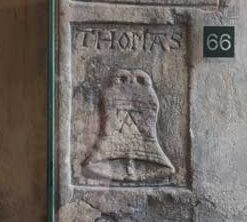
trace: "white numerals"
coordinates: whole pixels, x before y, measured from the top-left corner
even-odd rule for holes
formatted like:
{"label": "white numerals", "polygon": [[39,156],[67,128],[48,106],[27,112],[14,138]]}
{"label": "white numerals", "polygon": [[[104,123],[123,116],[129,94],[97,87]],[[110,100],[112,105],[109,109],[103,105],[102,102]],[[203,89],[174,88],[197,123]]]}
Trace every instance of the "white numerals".
{"label": "white numerals", "polygon": [[207,46],[210,51],[215,51],[220,48],[221,50],[226,51],[230,50],[232,46],[231,40],[231,36],[228,34],[224,34],[218,35],[214,33],[213,33],[209,35],[207,39]]}

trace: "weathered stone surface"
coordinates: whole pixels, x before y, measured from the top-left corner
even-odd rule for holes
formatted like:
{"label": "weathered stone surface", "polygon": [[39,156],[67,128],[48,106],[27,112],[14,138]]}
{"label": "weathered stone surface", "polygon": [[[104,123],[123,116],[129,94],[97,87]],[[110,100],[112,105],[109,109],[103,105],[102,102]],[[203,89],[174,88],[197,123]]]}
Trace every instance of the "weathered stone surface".
{"label": "weathered stone surface", "polygon": [[[73,85],[72,126],[72,154],[73,178],[75,184],[92,184],[96,183],[119,186],[118,181],[134,186],[141,184],[174,183],[181,186],[186,186],[186,174],[189,167],[186,162],[188,151],[188,75],[185,57],[186,47],[185,43],[186,37],[185,27],[181,25],[172,27],[167,25],[154,27],[142,25],[135,25],[73,24],[72,29],[72,57],[73,63],[72,79]],[[107,179],[111,181],[103,181],[99,179]]]}
{"label": "weathered stone surface", "polygon": [[183,189],[163,188],[164,189],[154,188],[146,188],[144,189],[129,189],[119,191],[115,190],[108,190],[108,189],[99,191],[93,190],[75,190],[74,196],[74,200],[62,207],[59,215],[60,221],[65,222],[69,221],[88,222],[101,222],[105,221],[110,222],[137,222],[135,221],[148,222],[153,221],[157,222],[172,221],[191,222],[193,217],[193,206],[195,202],[191,192]]}
{"label": "weathered stone surface", "polygon": [[[129,221],[209,222],[233,221],[239,222],[246,221],[246,156],[245,148],[247,127],[246,126],[246,71],[245,62],[246,48],[236,43],[236,58],[231,60],[215,59],[202,59],[203,25],[234,25],[242,10],[247,7],[246,3],[234,3],[230,1],[207,1],[208,5],[216,3],[220,7],[215,11],[205,12],[189,1],[181,5],[152,6],[159,1],[154,1],[148,7],[141,4],[108,4],[115,1],[106,1],[102,4],[83,1],[68,2],[63,0],[60,6],[60,33],[58,117],[59,185],[59,195],[58,212],[60,221],[91,221],[96,222],[108,221],[118,222]],[[245,34],[238,29],[236,39],[244,40]],[[246,27],[244,20],[240,19],[241,26]],[[205,5],[201,2],[197,1],[199,7]],[[213,7],[202,7],[207,10]]]}
{"label": "weathered stone surface", "polygon": [[107,178],[112,180],[125,181],[145,181],[153,179],[158,176],[165,177],[175,173],[174,167],[168,158],[163,152],[158,142],[156,128],[157,116],[159,108],[159,103],[151,82],[149,75],[141,70],[127,70],[121,69],[114,72],[111,76],[105,89],[99,93],[101,93],[98,106],[100,104],[99,113],[99,134],[95,144],[95,148],[86,155],[86,160],[82,162],[83,167],[96,178],[101,177]]}
{"label": "weathered stone surface", "polygon": [[156,5],[181,6],[197,6],[201,7],[206,6],[218,6],[218,0],[78,0],[76,1],[93,2],[100,2],[115,3],[134,4],[151,4]]}

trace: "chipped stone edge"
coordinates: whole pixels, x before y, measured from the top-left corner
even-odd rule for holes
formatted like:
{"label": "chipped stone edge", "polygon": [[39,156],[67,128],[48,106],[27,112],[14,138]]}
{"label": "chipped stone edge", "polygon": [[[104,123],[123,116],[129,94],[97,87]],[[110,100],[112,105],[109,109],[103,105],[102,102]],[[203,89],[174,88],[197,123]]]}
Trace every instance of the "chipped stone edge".
{"label": "chipped stone edge", "polygon": [[206,10],[210,10],[217,9],[221,3],[219,2],[223,0],[206,0],[202,1],[196,0],[191,0],[191,2],[175,2],[171,0],[166,2],[162,0],[157,0],[157,2],[152,1],[148,0],[146,1],[144,0],[140,1],[130,0],[103,0],[105,1],[97,0],[72,0],[73,3],[85,4],[86,3],[94,4],[123,5],[129,5],[140,6],[144,7],[147,6],[170,7],[174,7],[193,8],[200,8]]}

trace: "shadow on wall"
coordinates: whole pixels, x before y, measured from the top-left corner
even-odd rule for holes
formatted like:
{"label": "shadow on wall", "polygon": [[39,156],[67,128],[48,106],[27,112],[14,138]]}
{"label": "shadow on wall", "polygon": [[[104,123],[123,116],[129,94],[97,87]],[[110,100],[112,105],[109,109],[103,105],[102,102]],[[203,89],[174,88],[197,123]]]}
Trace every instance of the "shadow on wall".
{"label": "shadow on wall", "polygon": [[1,125],[0,132],[0,222],[46,222],[46,84],[47,74],[46,70],[47,54],[48,5],[48,0],[12,0],[12,1],[0,1],[0,25],[1,29],[0,42],[0,120]]}

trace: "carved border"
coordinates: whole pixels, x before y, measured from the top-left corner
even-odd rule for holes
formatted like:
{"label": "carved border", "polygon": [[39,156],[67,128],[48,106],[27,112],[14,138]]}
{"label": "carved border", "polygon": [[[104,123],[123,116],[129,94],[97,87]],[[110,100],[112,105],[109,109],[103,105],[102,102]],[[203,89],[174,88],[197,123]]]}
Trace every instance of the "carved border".
{"label": "carved border", "polygon": [[185,0],[181,0],[181,2],[179,2],[176,0],[177,2],[174,3],[174,1],[175,0],[156,0],[156,2],[149,0],[141,0],[137,2],[138,1],[132,0],[74,0],[75,2],[88,3],[97,3],[120,4],[136,5],[151,6],[163,6],[176,7],[180,7],[207,8],[217,8],[219,5],[219,0],[190,0],[189,2]]}

